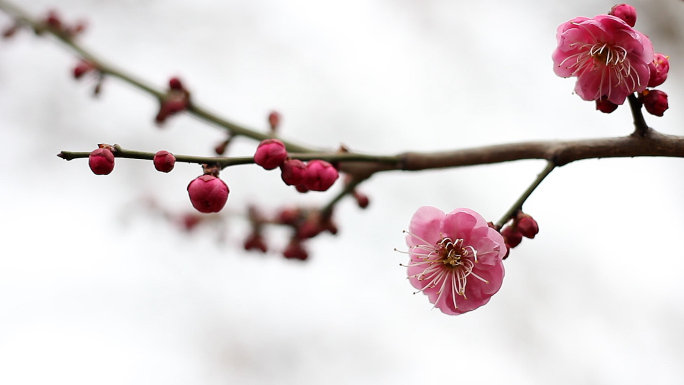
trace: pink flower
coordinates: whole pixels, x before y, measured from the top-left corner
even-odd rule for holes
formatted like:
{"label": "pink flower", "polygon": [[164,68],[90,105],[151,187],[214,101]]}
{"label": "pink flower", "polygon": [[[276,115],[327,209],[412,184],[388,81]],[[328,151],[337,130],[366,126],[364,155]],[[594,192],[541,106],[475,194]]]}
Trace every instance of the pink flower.
{"label": "pink flower", "polygon": [[408,278],[413,286],[428,296],[430,302],[446,314],[457,315],[473,310],[487,303],[491,297],[500,289],[504,275],[502,259],[507,251],[503,237],[495,230],[477,213],[469,209],[459,208],[447,214],[436,208],[427,206],[419,208],[412,218],[406,241],[409,248],[410,261],[408,265]]}
{"label": "pink flower", "polygon": [[552,56],[555,65],[554,72],[561,77],[577,76],[575,91],[583,100],[598,100],[603,98],[617,105],[623,104],[627,96],[635,92],[641,92],[646,88],[650,75],[649,64],[653,61],[654,53],[652,45],[647,36],[635,30],[622,20],[614,16],[606,15],[599,15],[591,19],[583,17],[576,18],[559,26],[557,33],[558,46]]}
{"label": "pink flower", "polygon": [[187,188],[191,202],[194,208],[203,213],[210,213],[219,212],[226,204],[229,192],[229,188],[224,181],[211,175],[202,175],[190,182]]}

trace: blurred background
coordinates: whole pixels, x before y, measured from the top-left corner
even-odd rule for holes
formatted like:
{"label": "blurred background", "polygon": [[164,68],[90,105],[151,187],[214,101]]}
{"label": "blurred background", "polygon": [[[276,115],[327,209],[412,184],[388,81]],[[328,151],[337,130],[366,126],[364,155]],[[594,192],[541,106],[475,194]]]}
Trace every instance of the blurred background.
{"label": "blurred background", "polygon": [[[0,45],[0,384],[380,384],[404,384],[444,380],[468,384],[680,383],[684,373],[684,253],[677,245],[684,228],[682,159],[613,159],[580,161],[555,170],[524,206],[541,224],[536,240],[525,240],[507,259],[504,286],[485,308],[457,317],[445,316],[412,288],[399,264],[406,261],[403,231],[417,208],[426,204],[448,211],[458,207],[471,208],[496,221],[544,167],[544,162],[532,161],[427,172],[379,174],[359,188],[372,199],[368,210],[360,210],[350,198],[342,202],[336,215],[339,235],[323,235],[310,242],[311,258],[305,264],[280,257],[287,235],[277,230],[267,233],[275,253],[264,255],[243,252],[240,245],[249,230],[241,216],[250,202],[268,212],[292,203],[325,204],[342,185],[326,193],[299,194],[281,183],[278,173],[251,166],[232,167],[221,174],[232,190],[223,214],[228,226],[201,226],[189,234],[159,212],[192,213],[185,186],[202,171],[197,165],[179,164],[171,174],[157,173],[150,162],[119,159],[111,176],[94,176],[83,159],[67,162],[55,156],[61,150],[90,151],[100,142],[151,152],[163,149],[179,154],[209,155],[226,134],[187,115],[172,117],[161,130],[152,123],[158,107],[153,98],[115,79],[105,79],[100,97],[92,98],[93,78],[76,81],[69,75],[77,58],[54,42],[23,31]],[[353,150],[381,154],[461,148],[514,141],[564,139],[629,135],[633,129],[626,105],[607,116],[573,94],[574,80],[555,77],[551,60],[557,25],[574,17],[607,13],[613,1],[307,0],[197,1],[165,0],[23,0],[16,3],[37,16],[56,8],[67,22],[85,18],[89,27],[80,41],[99,56],[162,89],[170,76],[180,76],[197,102],[233,121],[267,131],[266,115],[273,109],[283,114],[282,133],[288,139],[327,149],[345,145]],[[658,88],[669,94],[670,108],[662,118],[647,116],[647,123],[661,132],[683,136],[684,2],[673,0],[632,1],[639,13],[636,28],[650,36],[657,51],[670,55],[670,79]],[[256,143],[240,138],[231,146],[230,155],[252,155]],[[3,14],[0,23],[7,27],[12,21]]]}

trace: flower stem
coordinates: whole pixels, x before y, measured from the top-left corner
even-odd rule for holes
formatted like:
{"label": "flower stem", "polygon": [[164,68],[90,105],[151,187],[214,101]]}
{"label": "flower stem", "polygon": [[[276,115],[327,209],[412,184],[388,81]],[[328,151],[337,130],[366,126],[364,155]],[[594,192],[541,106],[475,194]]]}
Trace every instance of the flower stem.
{"label": "flower stem", "polygon": [[635,94],[630,94],[628,98],[634,121],[635,129],[634,133],[642,137],[646,135],[649,129],[648,125],[645,121],[642,111],[643,102],[639,101]]}
{"label": "flower stem", "polygon": [[505,223],[509,221],[517,212],[521,210],[523,205],[532,193],[551,172],[556,166],[554,162],[548,161],[546,166],[538,176],[535,180],[526,190],[521,196],[501,218],[495,225],[496,229],[501,229]]}

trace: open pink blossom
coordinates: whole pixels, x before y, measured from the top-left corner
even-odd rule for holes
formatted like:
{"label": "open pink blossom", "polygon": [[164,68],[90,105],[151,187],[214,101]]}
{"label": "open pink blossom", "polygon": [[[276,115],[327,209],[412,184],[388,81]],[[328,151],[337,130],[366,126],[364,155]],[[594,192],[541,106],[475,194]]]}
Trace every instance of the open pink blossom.
{"label": "open pink blossom", "polygon": [[495,230],[477,213],[469,209],[459,208],[447,214],[435,207],[420,207],[412,217],[406,241],[409,248],[410,261],[408,265],[408,278],[413,286],[428,296],[430,302],[446,314],[455,315],[467,312],[486,304],[501,287],[504,274],[502,259],[507,251],[503,237]]}
{"label": "open pink blossom", "polygon": [[635,30],[622,20],[617,17],[609,15],[599,15],[593,18],[579,17],[562,24],[557,31],[558,46],[552,55],[555,73],[562,77],[577,76],[575,91],[582,99],[590,101],[603,98],[620,106],[631,93],[644,91],[648,83],[650,75],[649,64],[653,61],[654,55],[653,47],[647,36]]}

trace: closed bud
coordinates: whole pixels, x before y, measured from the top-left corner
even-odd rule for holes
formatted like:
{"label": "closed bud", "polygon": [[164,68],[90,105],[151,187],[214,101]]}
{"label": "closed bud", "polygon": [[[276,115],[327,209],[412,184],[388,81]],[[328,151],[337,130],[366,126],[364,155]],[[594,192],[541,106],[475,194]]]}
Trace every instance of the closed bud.
{"label": "closed bud", "polygon": [[338,171],[328,162],[321,160],[312,160],[307,165],[307,177],[304,185],[308,190],[317,191],[325,191],[329,189],[339,177]]}
{"label": "closed bud", "polygon": [[89,166],[94,174],[99,175],[106,175],[110,174],[113,170],[115,163],[114,156],[111,150],[107,148],[99,148],[91,152],[89,156]]}
{"label": "closed bud", "polygon": [[526,214],[523,214],[517,217],[517,229],[525,238],[533,239],[539,231],[538,225],[536,221],[530,216]]}
{"label": "closed bud", "polygon": [[307,167],[303,162],[297,159],[290,159],[283,162],[284,163],[280,166],[281,172],[281,177],[284,182],[288,185],[298,185],[302,184],[306,181],[306,177]]}
{"label": "closed bud", "polygon": [[511,226],[505,226],[501,232],[506,244],[509,248],[513,248],[517,246],[521,243],[523,236],[517,229]]}
{"label": "closed bud", "polygon": [[282,165],[288,155],[284,144],[279,139],[266,139],[260,143],[255,153],[254,158],[255,163],[267,170],[272,170]]}
{"label": "closed bud", "polygon": [[613,103],[609,101],[605,98],[601,98],[601,99],[596,100],[596,109],[604,113],[611,113],[617,109],[618,105]]}
{"label": "closed bud", "polygon": [[158,171],[166,173],[170,172],[174,168],[176,159],[174,155],[167,151],[162,150],[157,152],[154,157],[153,161],[155,169]]}
{"label": "closed bud", "polygon": [[632,6],[627,4],[620,4],[612,7],[608,14],[616,17],[622,20],[626,23],[631,27],[635,26],[637,15],[636,9]]}
{"label": "closed bud", "polygon": [[668,96],[665,92],[658,90],[647,90],[643,92],[643,103],[646,110],[651,114],[657,116],[663,116],[664,112],[669,108],[668,101]]}
{"label": "closed bud", "polygon": [[202,175],[190,182],[187,188],[191,202],[194,208],[203,213],[212,213],[219,212],[225,206],[229,193],[229,189],[225,182],[215,176],[209,175]]}
{"label": "closed bud", "polygon": [[252,232],[245,241],[243,246],[245,250],[257,250],[263,253],[267,252],[267,246],[262,236],[258,233]]}
{"label": "closed bud", "polygon": [[276,131],[280,124],[281,119],[281,115],[277,112],[273,111],[269,114],[268,119],[269,125],[272,131]]}
{"label": "closed bud", "polygon": [[304,260],[308,259],[308,252],[304,248],[301,242],[297,239],[292,239],[291,241],[283,252],[283,256],[288,259],[295,259]]}

